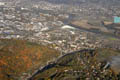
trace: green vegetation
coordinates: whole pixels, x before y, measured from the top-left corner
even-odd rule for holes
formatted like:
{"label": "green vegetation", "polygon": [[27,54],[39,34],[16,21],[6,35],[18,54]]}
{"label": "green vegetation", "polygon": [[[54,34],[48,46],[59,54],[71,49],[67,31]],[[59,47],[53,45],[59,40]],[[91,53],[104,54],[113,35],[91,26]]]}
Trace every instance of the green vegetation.
{"label": "green vegetation", "polygon": [[120,40],[118,38],[110,37],[108,39],[113,41]]}

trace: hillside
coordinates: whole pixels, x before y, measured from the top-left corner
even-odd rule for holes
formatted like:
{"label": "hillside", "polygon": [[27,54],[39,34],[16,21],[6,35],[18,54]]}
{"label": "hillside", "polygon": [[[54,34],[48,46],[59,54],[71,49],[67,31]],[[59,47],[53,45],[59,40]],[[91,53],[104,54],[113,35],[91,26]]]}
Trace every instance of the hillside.
{"label": "hillside", "polygon": [[32,73],[37,69],[47,64],[48,61],[52,60],[58,56],[59,56],[59,53],[56,51],[45,46],[40,45],[33,43],[22,40],[13,40],[1,39],[0,42],[0,80],[18,80],[18,79],[22,80],[31,75],[31,73]]}
{"label": "hillside", "polygon": [[82,50],[78,52],[72,53],[63,57],[57,61],[55,65],[51,68],[49,68],[43,71],[39,71],[39,73],[31,78],[31,80],[49,80],[47,79],[52,80],[118,80],[120,79],[120,75],[118,74],[118,70],[120,73],[119,62],[120,62],[119,57],[117,58],[112,56],[116,56],[119,55],[120,51],[116,50],[108,49],[97,49],[95,50]]}

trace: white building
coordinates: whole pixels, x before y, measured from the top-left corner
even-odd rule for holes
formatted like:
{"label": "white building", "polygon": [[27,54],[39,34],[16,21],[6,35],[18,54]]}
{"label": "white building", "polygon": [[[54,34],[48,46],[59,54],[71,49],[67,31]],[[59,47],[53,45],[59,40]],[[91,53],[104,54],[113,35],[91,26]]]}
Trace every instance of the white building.
{"label": "white building", "polygon": [[63,27],[62,25],[62,29],[76,29],[73,27],[68,25],[64,25]]}
{"label": "white building", "polygon": [[2,6],[6,4],[4,2],[0,2],[0,6]]}

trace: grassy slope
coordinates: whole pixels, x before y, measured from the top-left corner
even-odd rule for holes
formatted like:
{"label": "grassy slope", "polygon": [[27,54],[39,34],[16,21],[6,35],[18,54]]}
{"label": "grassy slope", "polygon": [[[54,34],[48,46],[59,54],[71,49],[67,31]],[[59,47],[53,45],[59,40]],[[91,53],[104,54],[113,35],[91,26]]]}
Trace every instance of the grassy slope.
{"label": "grassy slope", "polygon": [[25,73],[31,73],[36,69],[41,66],[46,64],[47,62],[48,61],[54,58],[55,57],[59,56],[59,53],[56,51],[45,46],[40,45],[33,43],[22,40],[9,40],[3,39],[1,40],[0,41],[0,80],[9,80],[13,79],[11,80],[19,79],[22,74]]}

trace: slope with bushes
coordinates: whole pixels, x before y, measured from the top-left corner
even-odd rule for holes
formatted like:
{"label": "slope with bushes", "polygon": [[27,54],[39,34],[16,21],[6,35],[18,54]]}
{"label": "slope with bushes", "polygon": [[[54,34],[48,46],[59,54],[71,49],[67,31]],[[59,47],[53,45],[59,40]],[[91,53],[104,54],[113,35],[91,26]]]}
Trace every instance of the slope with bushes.
{"label": "slope with bushes", "polygon": [[59,56],[61,54],[55,50],[48,48],[47,46],[39,45],[35,43],[28,42],[24,40],[12,40],[14,39],[9,40],[5,39],[1,39],[0,42],[0,80],[13,80],[20,79],[22,75],[23,77],[24,75],[24,78],[29,75],[33,73],[34,71],[40,67],[44,66],[49,61]]}

